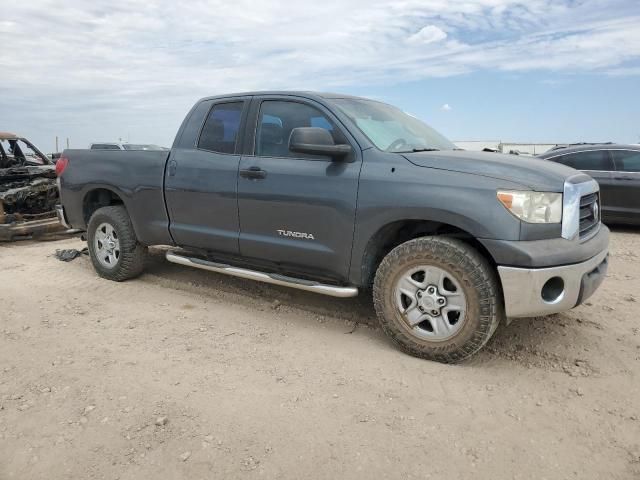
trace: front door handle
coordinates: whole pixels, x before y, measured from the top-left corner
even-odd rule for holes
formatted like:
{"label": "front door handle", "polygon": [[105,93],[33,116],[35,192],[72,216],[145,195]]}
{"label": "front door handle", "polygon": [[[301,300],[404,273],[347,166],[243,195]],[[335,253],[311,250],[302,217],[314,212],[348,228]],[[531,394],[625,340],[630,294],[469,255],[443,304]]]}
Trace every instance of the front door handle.
{"label": "front door handle", "polygon": [[618,177],[614,177],[614,180],[634,180],[634,178],[629,176],[622,176]]}
{"label": "front door handle", "polygon": [[256,166],[253,166],[247,169],[241,169],[239,173],[241,177],[252,179],[263,179],[267,177],[267,172]]}

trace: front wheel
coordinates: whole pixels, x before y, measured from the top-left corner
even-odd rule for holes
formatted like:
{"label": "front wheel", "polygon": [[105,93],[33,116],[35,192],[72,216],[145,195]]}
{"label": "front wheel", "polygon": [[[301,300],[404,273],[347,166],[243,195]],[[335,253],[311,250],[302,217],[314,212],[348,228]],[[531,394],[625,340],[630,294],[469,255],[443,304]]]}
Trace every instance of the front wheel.
{"label": "front wheel", "polygon": [[393,249],[382,261],[375,276],[373,295],[376,311],[384,331],[406,352],[414,356],[447,363],[455,363],[470,357],[483,347],[494,333],[502,316],[503,309],[495,271],[483,256],[470,246],[460,240],[444,237],[424,237],[409,241]]}
{"label": "front wheel", "polygon": [[87,238],[90,257],[95,270],[101,277],[116,281],[123,281],[140,275],[143,271],[147,248],[138,242],[130,219],[124,206],[117,205],[100,208],[94,212],[89,221]]}

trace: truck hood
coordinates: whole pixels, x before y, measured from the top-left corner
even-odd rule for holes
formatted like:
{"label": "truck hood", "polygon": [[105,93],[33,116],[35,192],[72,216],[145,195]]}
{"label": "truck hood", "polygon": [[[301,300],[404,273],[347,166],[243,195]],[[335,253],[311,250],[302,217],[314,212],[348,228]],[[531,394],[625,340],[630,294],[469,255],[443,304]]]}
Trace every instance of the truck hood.
{"label": "truck hood", "polygon": [[535,191],[544,191],[563,192],[565,179],[577,173],[574,169],[554,162],[530,157],[519,156],[488,152],[475,152],[451,150],[447,151],[406,153],[401,154],[413,164],[422,167],[439,169],[484,176],[517,183]]}

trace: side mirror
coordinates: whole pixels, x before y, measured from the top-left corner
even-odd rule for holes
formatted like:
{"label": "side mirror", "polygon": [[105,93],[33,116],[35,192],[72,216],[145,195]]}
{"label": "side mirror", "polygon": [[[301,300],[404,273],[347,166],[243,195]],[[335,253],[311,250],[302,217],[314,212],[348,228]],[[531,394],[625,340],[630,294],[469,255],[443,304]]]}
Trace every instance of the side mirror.
{"label": "side mirror", "polygon": [[323,128],[313,127],[299,127],[292,130],[289,140],[289,150],[293,152],[328,156],[334,159],[341,159],[348,155],[352,150],[351,146],[346,144],[335,144],[333,138],[329,132]]}

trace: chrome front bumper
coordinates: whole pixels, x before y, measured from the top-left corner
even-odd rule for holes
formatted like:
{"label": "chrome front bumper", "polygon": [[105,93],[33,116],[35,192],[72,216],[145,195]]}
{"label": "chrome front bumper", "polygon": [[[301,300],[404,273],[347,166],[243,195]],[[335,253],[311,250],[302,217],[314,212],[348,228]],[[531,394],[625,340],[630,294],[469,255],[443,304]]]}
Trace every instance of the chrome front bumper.
{"label": "chrome front bumper", "polygon": [[[529,317],[547,315],[569,310],[581,303],[595,291],[605,278],[608,264],[608,251],[604,250],[590,259],[581,263],[563,266],[531,269],[499,266],[498,270],[503,289],[506,317]],[[559,289],[560,282],[558,278],[562,280],[563,289]],[[543,297],[543,289],[545,289],[547,300]],[[553,289],[548,288],[553,282]]]}

